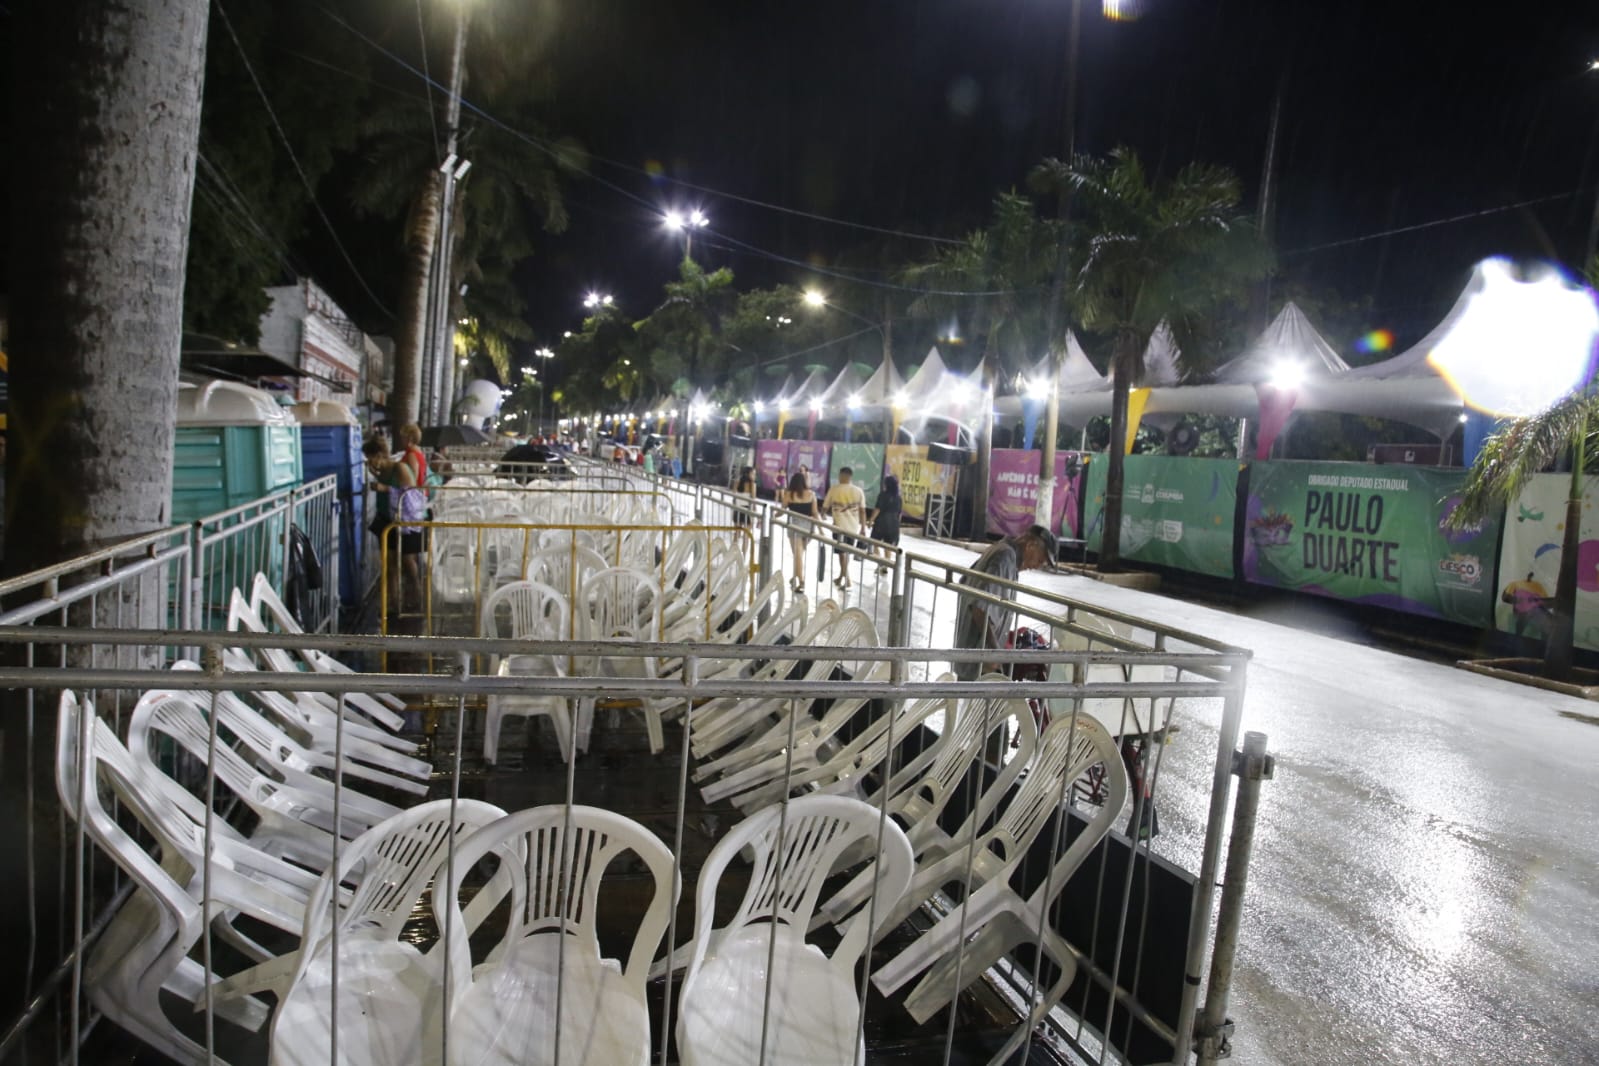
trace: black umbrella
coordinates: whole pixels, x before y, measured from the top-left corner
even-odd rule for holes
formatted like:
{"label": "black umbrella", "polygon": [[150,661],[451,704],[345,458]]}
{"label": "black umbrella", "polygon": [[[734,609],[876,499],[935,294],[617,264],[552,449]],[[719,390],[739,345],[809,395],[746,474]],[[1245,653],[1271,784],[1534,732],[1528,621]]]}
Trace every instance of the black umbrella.
{"label": "black umbrella", "polygon": [[423,446],[430,448],[457,446],[468,446],[494,443],[493,439],[482,431],[467,425],[443,425],[423,428],[421,442]]}

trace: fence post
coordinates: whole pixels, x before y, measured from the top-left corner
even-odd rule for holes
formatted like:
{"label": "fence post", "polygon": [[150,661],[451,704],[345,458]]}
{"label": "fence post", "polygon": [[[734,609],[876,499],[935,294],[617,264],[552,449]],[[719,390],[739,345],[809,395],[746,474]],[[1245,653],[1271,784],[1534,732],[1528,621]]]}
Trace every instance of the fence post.
{"label": "fence post", "polygon": [[907,647],[908,625],[907,621],[911,602],[909,571],[904,550],[899,550],[896,555],[894,568],[891,580],[888,645],[894,647]]}
{"label": "fence post", "polygon": [[190,558],[189,587],[186,592],[187,606],[184,628],[192,630],[204,628],[204,598],[207,575],[205,566],[202,521],[196,518],[189,528]]}
{"label": "fence post", "polygon": [[1196,1033],[1199,1066],[1214,1066],[1218,1059],[1230,1056],[1233,1022],[1226,1017],[1262,781],[1274,777],[1274,758],[1266,753],[1267,734],[1247,731],[1242,751],[1233,753],[1233,771],[1239,781],[1219,906],[1216,933],[1204,1009]]}
{"label": "fence post", "polygon": [[286,588],[292,552],[292,531],[294,526],[296,497],[296,486],[291,485],[287,491],[286,507],[282,537],[282,572],[277,577],[276,586],[280,589]]}
{"label": "fence post", "polygon": [[[344,526],[344,499],[335,491],[332,500],[330,550],[330,557],[323,569],[323,585],[328,605],[329,632],[335,634],[339,632],[339,617],[341,609],[341,545]],[[359,536],[361,531],[352,528],[353,536]]]}

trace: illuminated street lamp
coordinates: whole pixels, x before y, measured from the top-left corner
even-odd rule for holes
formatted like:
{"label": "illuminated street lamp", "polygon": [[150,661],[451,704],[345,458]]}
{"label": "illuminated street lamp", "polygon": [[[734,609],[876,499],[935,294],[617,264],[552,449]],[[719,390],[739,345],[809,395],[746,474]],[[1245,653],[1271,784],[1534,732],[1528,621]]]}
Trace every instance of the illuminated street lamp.
{"label": "illuminated street lamp", "polygon": [[593,291],[586,293],[583,303],[584,308],[591,310],[597,310],[614,307],[614,297],[609,294],[603,294]]}
{"label": "illuminated street lamp", "polygon": [[663,217],[663,223],[670,230],[682,232],[685,238],[685,259],[692,259],[692,242],[694,231],[708,227],[709,219],[701,210],[695,209],[685,214],[675,210],[667,211]]}

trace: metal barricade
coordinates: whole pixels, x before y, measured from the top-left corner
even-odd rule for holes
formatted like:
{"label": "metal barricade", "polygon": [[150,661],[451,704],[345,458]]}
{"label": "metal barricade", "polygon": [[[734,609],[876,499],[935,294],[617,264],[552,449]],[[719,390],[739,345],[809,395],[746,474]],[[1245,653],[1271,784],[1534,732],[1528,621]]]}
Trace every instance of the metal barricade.
{"label": "metal barricade", "polygon": [[[32,830],[40,810],[52,808],[47,737],[32,730],[34,706],[61,687],[87,690],[113,735],[124,736],[125,711],[143,690],[182,689],[204,694],[249,690],[325,693],[343,710],[354,693],[392,693],[426,716],[407,718],[413,741],[432,758],[436,790],[458,799],[462,781],[498,781],[473,754],[490,700],[506,695],[659,710],[672,730],[658,773],[676,786],[669,821],[675,873],[683,872],[685,835],[724,816],[690,795],[709,764],[690,745],[696,721],[716,700],[771,716],[780,803],[818,786],[796,754],[811,751],[800,733],[832,703],[859,700],[879,714],[929,699],[1019,698],[1060,722],[1093,719],[1115,738],[1130,791],[1125,830],[1108,832],[1090,856],[1052,882],[1099,789],[1090,775],[1068,785],[1013,876],[1020,890],[1053,899],[1019,949],[981,967],[984,999],[1031,1018],[1054,978],[1040,946],[1053,936],[1066,945],[1077,975],[1048,1015],[1013,1030],[1024,1057],[1037,1040],[1084,1062],[1187,1061],[1196,1038],[1206,1063],[1224,1046],[1227,981],[1214,977],[1202,1018],[1197,1003],[1206,973],[1227,975],[1236,943],[1236,899],[1211,952],[1210,939],[1249,655],[1209,638],[1039,590],[1026,581],[1002,582],[932,557],[852,538],[727,490],[629,474],[628,488],[690,509],[705,524],[617,525],[420,522],[428,538],[457,537],[474,550],[473,596],[401,621],[406,637],[208,633],[206,611],[249,560],[272,562],[269,516],[293,513],[310,525],[319,494],[246,508],[130,544],[112,567],[117,577],[64,600],[52,582],[70,572],[92,579],[114,559],[102,553],[67,568],[0,584],[0,592],[33,589],[37,602],[0,619],[9,625],[69,624],[69,607],[143,582],[159,609],[119,615],[118,630],[0,630],[0,643],[13,648],[0,682],[24,693],[30,737],[26,807],[29,923],[59,932],[56,952],[31,941],[24,1012],[0,1041],[0,1063],[20,1047],[31,1024],[57,1010],[57,1061],[76,1061],[76,1041],[59,1035],[85,1030],[83,957],[129,892],[130,883],[63,815],[52,842]],[[550,533],[575,557],[581,534],[609,534],[618,562],[626,536],[644,537],[661,585],[673,537],[724,538],[739,545],[750,589],[792,568],[795,540],[807,565],[803,592],[816,611],[830,595],[870,616],[883,647],[752,646],[735,642],[748,628],[665,645],[590,640],[510,641],[482,637],[483,562],[499,553],[494,537],[522,538],[511,568],[523,570],[534,533]],[[269,645],[325,653],[385,670],[377,674],[239,674],[223,665],[223,648],[252,652]],[[1047,637],[1048,650],[951,646],[958,617],[975,608],[1003,612],[1006,630],[1036,629]],[[1204,753],[1168,748],[1182,723],[1207,705],[1220,728],[1209,774],[1194,764]],[[490,656],[561,656],[571,667],[563,678],[488,676]],[[606,795],[605,772],[577,774],[574,756],[561,759],[563,784],[548,800],[566,808]],[[927,1044],[927,1060],[949,1063],[961,1038],[953,1011],[900,1036]],[[965,913],[960,896],[973,890],[976,853],[967,852],[958,890],[935,893],[917,922]],[[673,676],[635,677],[584,673],[577,664],[629,659],[674,662]],[[1012,757],[1001,747],[988,750],[955,811],[975,811],[980,784],[1000,774]],[[197,999],[205,1031],[193,1037],[211,1055],[230,1014],[211,1000],[208,981]],[[214,776],[203,781],[205,854],[228,818]],[[669,974],[654,1026],[654,1059],[668,1062],[675,981]],[[1153,812],[1175,788],[1184,807],[1207,813],[1158,831]],[[963,664],[1006,667],[1010,679],[954,683],[942,674]],[[916,750],[936,744],[947,719],[938,712],[915,725]],[[852,664],[846,674],[801,675],[801,664],[836,661]],[[190,951],[209,975],[215,964],[208,931]],[[182,673],[160,669],[178,657],[199,658],[206,669]],[[899,749],[890,723],[883,779],[891,779]],[[210,868],[203,863],[199,906],[212,911]],[[750,676],[760,663],[795,663],[792,671]],[[973,943],[962,925],[955,981]],[[191,588],[196,596],[160,596],[156,590]],[[666,949],[683,941],[674,916]],[[72,991],[65,1007],[49,995],[56,987]],[[49,675],[38,668],[44,648],[53,656]],[[397,529],[376,556],[397,550]],[[886,818],[887,787],[874,797]],[[348,783],[335,773],[334,796]]]}
{"label": "metal barricade", "polygon": [[[1103,649],[1011,653],[1018,663],[1061,670],[1065,679],[1034,682],[1003,679],[964,683],[946,679],[918,680],[946,662],[973,662],[985,655],[982,651],[815,645],[761,645],[698,642],[667,645],[601,641],[523,641],[428,637],[405,638],[313,635],[290,639],[280,634],[190,632],[37,630],[0,630],[0,644],[26,649],[59,644],[85,647],[84,663],[114,663],[113,649],[132,646],[161,648],[169,658],[190,647],[198,647],[200,669],[179,671],[132,667],[71,667],[47,671],[25,665],[0,668],[0,685],[23,689],[49,700],[63,688],[85,693],[127,692],[130,698],[157,689],[196,694],[200,710],[211,705],[209,750],[216,753],[231,740],[216,726],[216,700],[252,692],[323,693],[344,713],[356,694],[399,696],[409,706],[428,704],[447,708],[439,723],[439,741],[434,745],[435,795],[451,804],[463,801],[463,780],[482,772],[467,747],[468,725],[489,697],[511,695],[570,701],[605,699],[672,707],[683,734],[657,757],[656,779],[677,781],[676,795],[669,808],[658,812],[662,836],[670,841],[673,877],[692,885],[698,862],[687,858],[699,847],[685,847],[686,835],[702,835],[708,808],[689,794],[696,763],[691,744],[697,716],[708,714],[715,701],[749,701],[750,707],[765,706],[772,720],[778,802],[783,811],[818,780],[801,776],[806,767],[796,754],[810,750],[799,731],[815,725],[804,705],[835,706],[852,700],[879,707],[888,724],[886,777],[892,775],[897,744],[907,742],[909,736],[893,737],[894,712],[924,700],[980,700],[985,708],[992,699],[1045,699],[1053,701],[1069,734],[1093,701],[1165,700],[1176,706],[1195,701],[1213,701],[1222,705],[1224,718],[1241,701],[1246,655],[1233,651],[1200,650],[1138,652]],[[1135,892],[1132,866],[1148,863],[1148,843],[1128,842],[1111,833],[1076,858],[1070,872],[1071,895],[1061,895],[1068,883],[1051,887],[1046,881],[1069,854],[1071,835],[1086,817],[1095,816],[1094,798],[1073,780],[1063,779],[1049,825],[1034,838],[1038,874],[1019,868],[1015,877],[1028,882],[1044,879],[1043,889],[1023,887],[1046,901],[1065,899],[1112,934],[1132,940],[1141,935],[1140,903]],[[223,956],[217,934],[231,936],[235,932],[215,922],[193,927],[194,939],[185,945],[187,955],[199,965],[202,980],[186,987],[199,1015],[190,1017],[183,1009],[151,1024],[186,1031],[197,1052],[211,1057],[222,1044],[245,1051],[234,1062],[264,1061],[264,1039],[251,1037],[231,1024],[239,1012],[226,1006],[213,983]],[[187,888],[201,914],[227,914],[235,903],[228,884],[211,869],[214,843],[227,834],[235,860],[249,848],[251,818],[229,820],[224,788],[213,772],[194,788],[193,828],[198,870]],[[494,655],[548,655],[575,659],[677,658],[682,664],[681,675],[671,678],[632,677],[613,674],[551,678],[480,676],[472,666],[476,657]],[[96,1002],[115,1012],[125,1005],[106,1000],[106,989],[89,989],[81,950],[90,943],[96,891],[74,873],[91,865],[96,844],[74,820],[70,836],[71,859],[62,887],[69,903],[75,963],[61,979],[70,992],[71,1012],[80,1019],[87,992],[95,990]],[[366,674],[252,671],[242,673],[226,662],[225,648],[250,653],[268,647],[345,656],[389,657],[414,664],[428,658],[446,667],[435,672]],[[1048,979],[1041,971],[1042,962],[1008,954],[992,967],[973,954],[967,978],[979,980],[968,991],[990,1006],[1015,996],[1024,1016],[1033,1012]],[[576,773],[581,756],[563,758],[564,773],[537,778],[545,782],[539,795],[573,818],[577,803],[594,803],[616,794],[620,782],[607,780],[600,763]],[[1085,987],[1108,991],[1113,1011],[1142,1018],[1144,1024],[1161,1024],[1138,1000],[1136,979],[1100,964],[1094,942],[1070,945]],[[1080,1047],[1091,1047],[1096,1034],[1112,1034],[1100,1046],[1110,1045],[1117,1018],[1081,1010],[1069,1001],[1066,1005],[1077,1018],[1075,1031],[1059,1020],[1036,1031],[1034,1024],[1012,1022],[1012,1050],[1020,1048],[1025,1058],[1034,1040],[1047,1040],[1064,1033]],[[61,736],[61,766],[77,777],[62,782],[62,791],[87,799],[94,794],[95,783],[89,779],[88,744],[115,743],[100,736],[121,737],[120,729],[108,721],[104,732],[85,716],[81,730]],[[667,1062],[674,1020],[683,1008],[673,1000],[678,981],[670,965],[663,971],[664,993],[650,1019],[652,1061]],[[908,1031],[929,1049],[925,1061],[950,1062],[958,1044],[964,1044],[951,1011]],[[819,660],[847,665],[847,676],[814,670],[802,677],[792,676],[776,685],[762,677],[746,676],[748,669],[712,670],[712,664],[746,662],[751,669],[763,663],[815,664]],[[1054,945],[1060,907],[1050,907],[1037,913],[1050,927],[1039,926],[1020,938],[1020,947],[1035,950],[1047,940]],[[860,794],[878,806],[878,840],[866,854],[878,853],[890,826],[887,817],[888,788],[873,789],[862,781]],[[337,869],[342,848],[354,846],[335,833],[327,836],[325,860],[302,856],[312,871]],[[867,943],[864,972],[883,977],[894,953],[887,943],[877,946]],[[949,881],[976,890],[977,856],[968,845]],[[958,913],[966,921],[958,899],[940,891],[928,900],[932,920]],[[355,742],[351,728],[357,720],[369,731],[372,723],[341,712],[334,716],[338,731],[335,750]],[[664,956],[685,943],[686,929],[678,924],[674,909],[661,951]],[[962,984],[958,965],[983,942],[958,936],[955,985]],[[874,888],[862,904],[871,913],[886,914],[899,901],[877,898]],[[337,771],[326,783],[334,802],[353,784]],[[1127,670],[1128,681],[1090,680],[1095,670]],[[442,957],[451,956],[452,925],[443,925]],[[1137,676],[1133,672],[1158,669],[1169,672],[1166,680]],[[339,955],[338,924],[333,925],[329,950]],[[1116,773],[1106,758],[1083,764]],[[858,1040],[864,1031],[866,1012],[862,1009],[855,1024]],[[1186,1047],[1176,1048],[1170,1061],[1181,1062],[1187,1058]],[[79,1062],[75,1045],[60,1061]],[[1193,919],[1202,932],[1209,925],[1200,912]],[[1143,797],[1136,794],[1132,802],[1134,820]],[[981,917],[974,917],[966,934],[977,932]],[[762,1010],[774,1010],[772,997],[766,997]],[[235,959],[226,965],[233,971],[245,964]],[[337,966],[331,975],[335,990],[340,979]],[[549,1038],[560,1041],[559,1024]],[[441,985],[433,994],[448,995]],[[1133,852],[1132,863],[1120,857]],[[558,979],[555,997],[563,995]],[[1113,1061],[1106,1053],[1098,1061]],[[881,1009],[898,1010],[892,1003]],[[975,803],[975,791],[966,802]],[[453,856],[453,839],[447,850]]]}

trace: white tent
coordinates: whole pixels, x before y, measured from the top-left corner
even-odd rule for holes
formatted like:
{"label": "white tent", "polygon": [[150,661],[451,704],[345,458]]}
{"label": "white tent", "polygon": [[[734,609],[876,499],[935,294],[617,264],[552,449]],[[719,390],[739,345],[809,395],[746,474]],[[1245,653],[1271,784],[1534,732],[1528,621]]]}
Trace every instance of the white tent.
{"label": "white tent", "polygon": [[852,400],[859,403],[859,394],[866,381],[856,368],[851,364],[845,366],[822,393],[818,397],[822,402],[825,413],[833,413],[847,409]]}
{"label": "white tent", "polygon": [[859,391],[862,407],[885,407],[891,405],[905,388],[905,382],[891,359],[885,357],[878,369],[864,382]]}
{"label": "white tent", "polygon": [[1260,336],[1238,357],[1223,365],[1212,377],[1217,384],[1253,384],[1270,381],[1283,372],[1285,364],[1295,367],[1304,380],[1332,378],[1347,372],[1350,367],[1315,329],[1297,305],[1290,301]]}
{"label": "white tent", "polygon": [[936,401],[950,373],[936,347],[932,347],[918,370],[906,382],[903,389],[906,409],[911,412],[921,411]]}

